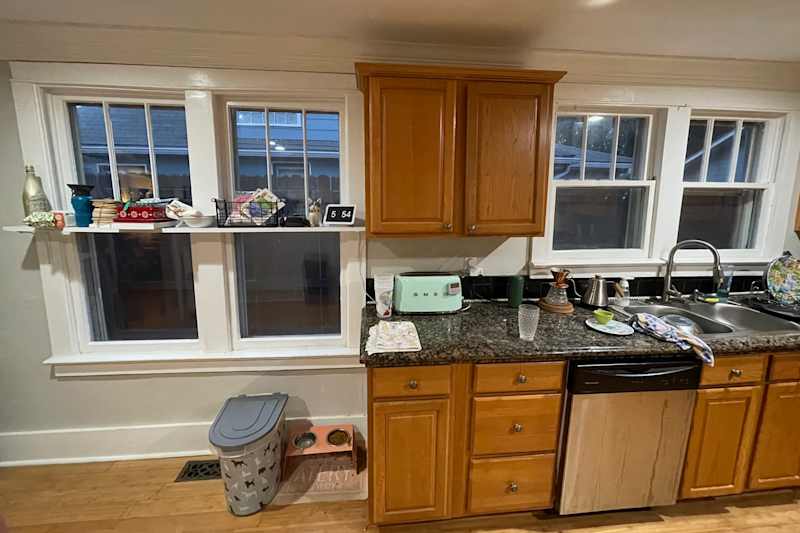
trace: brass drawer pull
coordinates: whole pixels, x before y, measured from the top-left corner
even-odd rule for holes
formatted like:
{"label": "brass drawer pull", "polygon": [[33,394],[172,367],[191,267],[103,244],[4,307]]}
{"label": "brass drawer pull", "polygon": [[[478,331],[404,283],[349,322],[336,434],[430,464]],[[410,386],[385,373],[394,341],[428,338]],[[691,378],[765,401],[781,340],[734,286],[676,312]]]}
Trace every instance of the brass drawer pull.
{"label": "brass drawer pull", "polygon": [[517,493],[519,488],[517,483],[513,481],[511,481],[508,486],[508,491],[512,493]]}
{"label": "brass drawer pull", "polygon": [[443,229],[447,230],[451,230],[453,226],[452,225],[451,223],[446,223],[442,225]]}
{"label": "brass drawer pull", "polygon": [[411,379],[408,383],[408,387],[413,390],[416,390],[418,387],[418,383],[415,379]]}
{"label": "brass drawer pull", "polygon": [[477,230],[477,225],[473,225],[475,224],[471,225],[470,224],[469,228],[468,228],[470,232],[473,232]]}
{"label": "brass drawer pull", "polygon": [[517,376],[517,383],[520,384],[526,384],[528,381],[528,379],[526,375],[521,373]]}
{"label": "brass drawer pull", "polygon": [[730,375],[731,377],[735,377],[737,378],[742,377],[743,373],[744,372],[740,369],[734,368],[730,370]]}
{"label": "brass drawer pull", "polygon": [[515,423],[512,427],[513,432],[518,433],[522,432],[523,431],[523,427],[522,424],[518,423]]}

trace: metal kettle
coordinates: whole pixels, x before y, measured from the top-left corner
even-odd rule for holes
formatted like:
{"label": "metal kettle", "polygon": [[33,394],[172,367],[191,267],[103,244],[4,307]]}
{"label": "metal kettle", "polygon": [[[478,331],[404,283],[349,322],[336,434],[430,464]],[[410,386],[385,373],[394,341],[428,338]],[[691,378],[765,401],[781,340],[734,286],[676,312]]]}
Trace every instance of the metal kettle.
{"label": "metal kettle", "polygon": [[588,306],[597,307],[607,307],[609,302],[608,299],[607,285],[610,281],[605,280],[601,275],[597,274],[589,282],[589,284],[585,291],[581,295],[577,290],[574,278],[570,280],[574,291],[581,299],[581,303]]}

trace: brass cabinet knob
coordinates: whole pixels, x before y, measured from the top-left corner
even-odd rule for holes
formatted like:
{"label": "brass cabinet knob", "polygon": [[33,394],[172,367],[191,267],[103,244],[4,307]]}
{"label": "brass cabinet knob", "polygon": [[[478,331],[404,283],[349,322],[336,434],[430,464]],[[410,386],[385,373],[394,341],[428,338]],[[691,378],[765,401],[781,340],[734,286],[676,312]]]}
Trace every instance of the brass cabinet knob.
{"label": "brass cabinet knob", "polygon": [[418,387],[418,383],[415,379],[411,379],[408,383],[408,387],[413,390],[416,390]]}
{"label": "brass cabinet knob", "polygon": [[523,431],[523,427],[522,424],[518,423],[515,423],[512,427],[513,432],[518,433],[522,432]]}
{"label": "brass cabinet knob", "polygon": [[731,377],[742,377],[743,373],[744,372],[740,369],[735,368],[731,369],[730,374]]}
{"label": "brass cabinet knob", "polygon": [[511,481],[508,486],[508,491],[512,493],[517,493],[519,488],[517,483],[513,481]]}
{"label": "brass cabinet knob", "polygon": [[473,225],[475,224],[471,225],[470,224],[469,228],[468,228],[470,232],[473,232],[477,230],[477,225]]}
{"label": "brass cabinet knob", "polygon": [[528,381],[528,379],[526,375],[521,373],[517,376],[517,383],[520,384],[526,384]]}
{"label": "brass cabinet knob", "polygon": [[450,223],[446,223],[442,225],[443,229],[448,230],[452,230],[453,225]]}

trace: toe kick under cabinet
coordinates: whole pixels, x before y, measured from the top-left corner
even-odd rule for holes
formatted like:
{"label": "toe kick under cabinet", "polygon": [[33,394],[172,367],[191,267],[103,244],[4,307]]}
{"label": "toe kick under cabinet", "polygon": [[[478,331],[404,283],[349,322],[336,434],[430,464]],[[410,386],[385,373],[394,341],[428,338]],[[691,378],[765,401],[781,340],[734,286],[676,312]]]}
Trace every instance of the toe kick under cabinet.
{"label": "toe kick under cabinet", "polygon": [[464,364],[369,369],[369,433],[370,519],[375,524],[404,523],[492,513],[552,508],[555,481],[556,455],[562,408],[565,364],[561,362]]}

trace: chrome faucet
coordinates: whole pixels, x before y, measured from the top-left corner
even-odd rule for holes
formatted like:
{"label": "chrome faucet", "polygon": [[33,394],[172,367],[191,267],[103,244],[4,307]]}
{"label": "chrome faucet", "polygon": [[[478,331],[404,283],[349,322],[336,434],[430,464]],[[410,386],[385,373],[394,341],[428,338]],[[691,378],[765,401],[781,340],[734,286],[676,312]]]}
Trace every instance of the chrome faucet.
{"label": "chrome faucet", "polygon": [[671,250],[669,254],[664,277],[664,285],[662,295],[662,300],[664,303],[669,302],[672,297],[681,298],[682,294],[673,286],[671,281],[675,255],[678,250],[687,247],[703,247],[708,249],[713,255],[714,262],[713,271],[713,277],[714,289],[716,290],[720,287],[723,277],[719,252],[713,245],[706,241],[695,239],[689,239],[677,243]]}

